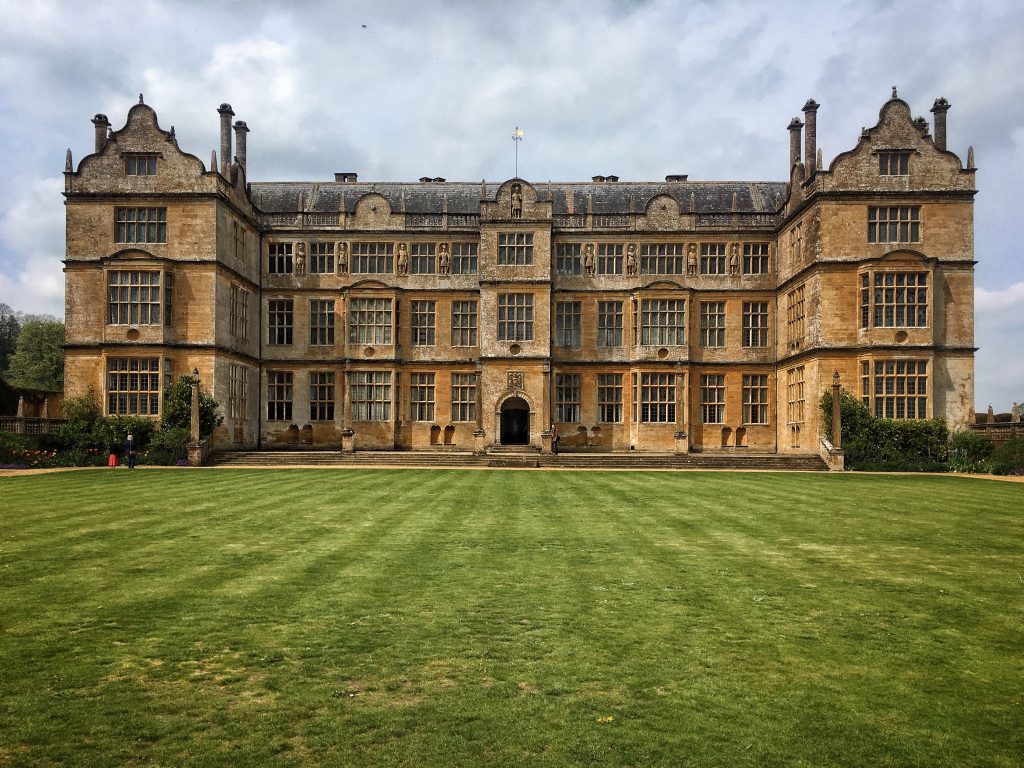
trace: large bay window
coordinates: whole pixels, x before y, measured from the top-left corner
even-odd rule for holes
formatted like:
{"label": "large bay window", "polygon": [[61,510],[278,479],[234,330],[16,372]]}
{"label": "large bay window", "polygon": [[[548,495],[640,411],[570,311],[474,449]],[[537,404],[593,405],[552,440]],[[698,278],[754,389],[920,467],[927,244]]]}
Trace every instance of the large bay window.
{"label": "large bay window", "polygon": [[926,327],[928,323],[928,273],[910,272],[876,272],[861,274],[860,305],[860,323],[862,328],[875,327]]}
{"label": "large bay window", "polygon": [[107,411],[109,415],[159,415],[161,383],[160,368],[160,358],[115,357],[107,359]]}
{"label": "large bay window", "polygon": [[[156,270],[113,270],[108,273],[108,323],[126,325],[158,325],[162,322],[169,325],[171,320],[171,305],[173,286],[173,275]],[[164,311],[160,312],[163,300]]]}
{"label": "large bay window", "polygon": [[871,408],[876,417],[892,419],[927,419],[928,381],[927,370],[928,362],[924,360],[887,360],[861,361],[862,401]]}

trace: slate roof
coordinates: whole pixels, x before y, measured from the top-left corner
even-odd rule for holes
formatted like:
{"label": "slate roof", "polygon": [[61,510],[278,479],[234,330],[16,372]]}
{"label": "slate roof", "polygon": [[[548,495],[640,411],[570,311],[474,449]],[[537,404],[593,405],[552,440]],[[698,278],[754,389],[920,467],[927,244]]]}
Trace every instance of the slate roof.
{"label": "slate roof", "polygon": [[[693,200],[699,213],[732,212],[734,194],[736,199],[736,211],[740,213],[777,212],[784,202],[786,184],[782,182],[727,182],[688,181],[684,182],[598,182],[540,183],[533,185],[540,201],[553,200],[553,214],[568,213],[567,199],[571,196],[575,213],[586,212],[590,197],[594,214],[615,214],[643,211],[649,200],[658,195],[667,194],[676,199],[682,212],[689,212]],[[253,203],[264,213],[286,213],[300,211],[300,195],[305,212],[338,212],[344,200],[344,210],[352,213],[358,200],[366,194],[377,193],[386,198],[395,212],[405,211],[409,213],[441,213],[447,197],[447,212],[457,214],[479,214],[482,187],[480,182],[255,182],[250,184]],[[494,199],[501,183],[485,183],[483,188],[488,199]]]}

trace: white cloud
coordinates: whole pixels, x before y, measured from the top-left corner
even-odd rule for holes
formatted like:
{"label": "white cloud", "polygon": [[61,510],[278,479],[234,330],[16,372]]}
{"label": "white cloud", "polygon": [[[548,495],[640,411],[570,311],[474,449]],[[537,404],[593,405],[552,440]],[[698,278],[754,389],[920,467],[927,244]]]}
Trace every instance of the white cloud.
{"label": "white cloud", "polygon": [[[978,286],[975,291],[976,307],[976,318],[980,320],[997,319],[1005,313],[1010,312],[1015,320],[1024,320],[1024,281],[1014,283],[1001,290],[989,290]],[[1019,313],[1012,313],[1017,309],[1021,309]]]}
{"label": "white cloud", "polygon": [[3,257],[0,279],[0,300],[14,308],[30,312],[63,315],[64,281],[61,260],[64,254],[64,212],[62,202],[63,179],[59,177],[35,179],[13,178],[10,185],[19,193],[8,204],[0,218],[0,253]]}
{"label": "white cloud", "polygon": [[[0,1],[0,159],[7,182],[0,191],[0,299],[26,311],[60,311],[55,295],[63,229],[59,174],[68,145],[78,158],[91,149],[91,115],[104,111],[118,129],[141,89],[167,129],[174,124],[182,147],[205,161],[219,144],[217,106],[226,100],[249,126],[249,168],[252,179],[329,179],[335,170],[353,170],[372,180],[411,179],[426,173],[454,179],[506,178],[513,173],[512,127],[526,130],[519,168],[526,178],[568,180],[615,172],[624,179],[660,178],[667,173],[689,173],[691,178],[784,180],[788,151],[787,123],[809,96],[819,100],[818,131],[826,162],[855,143],[861,126],[873,124],[893,82],[919,115],[940,95],[950,99],[949,146],[963,156],[973,143],[979,164],[976,218],[977,284],[1008,288],[978,291],[978,392],[997,399],[1015,388],[1024,397],[1024,374],[1006,362],[1006,350],[1024,347],[1016,327],[1022,306],[1015,292],[1024,280],[1017,188],[1024,171],[1024,81],[1008,74],[1024,70],[1024,5],[1014,2],[863,3],[852,0],[810,4],[727,0],[681,3],[665,0],[522,1],[514,4],[380,0],[214,3],[197,0],[138,0],[127,14],[121,1],[15,3]],[[144,44],[123,44],[138,39],[140,18],[146,18]]]}

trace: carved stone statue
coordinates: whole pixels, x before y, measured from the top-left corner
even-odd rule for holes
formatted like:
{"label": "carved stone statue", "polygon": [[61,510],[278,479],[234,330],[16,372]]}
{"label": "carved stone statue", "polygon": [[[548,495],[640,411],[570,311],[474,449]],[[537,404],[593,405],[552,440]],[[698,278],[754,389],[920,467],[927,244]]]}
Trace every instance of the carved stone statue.
{"label": "carved stone statue", "polygon": [[437,268],[439,274],[449,274],[450,260],[449,247],[447,243],[440,243],[438,247],[437,260]]}
{"label": "carved stone statue", "polygon": [[405,243],[399,243],[397,247],[396,262],[396,274],[403,275],[407,274],[408,268],[408,255],[407,248]]}
{"label": "carved stone statue", "polygon": [[687,259],[686,266],[687,264],[687,274],[692,275],[696,275],[698,272],[697,247],[695,243],[691,243],[688,248]]}
{"label": "carved stone statue", "polygon": [[636,245],[632,243],[627,245],[626,260],[626,271],[627,275],[637,275],[637,268]]}
{"label": "carved stone statue", "polygon": [[349,269],[347,244],[344,242],[338,242],[336,246],[337,260],[337,268],[338,274],[347,274]]}
{"label": "carved stone statue", "polygon": [[294,275],[301,275],[305,274],[306,260],[306,247],[304,242],[301,241],[296,243],[295,248],[294,271]]}
{"label": "carved stone statue", "polygon": [[583,265],[587,275],[592,276],[596,273],[596,262],[594,252],[594,245],[591,243],[587,243],[584,248],[584,252]]}
{"label": "carved stone statue", "polygon": [[521,185],[517,184],[514,184],[511,189],[511,218],[522,218],[523,200]]}
{"label": "carved stone statue", "polygon": [[990,424],[995,423],[995,417],[993,407],[991,403],[988,406],[986,417],[986,423]]}
{"label": "carved stone statue", "polygon": [[733,243],[730,248],[730,253],[728,265],[729,269],[729,274],[734,275],[739,274],[739,244]]}

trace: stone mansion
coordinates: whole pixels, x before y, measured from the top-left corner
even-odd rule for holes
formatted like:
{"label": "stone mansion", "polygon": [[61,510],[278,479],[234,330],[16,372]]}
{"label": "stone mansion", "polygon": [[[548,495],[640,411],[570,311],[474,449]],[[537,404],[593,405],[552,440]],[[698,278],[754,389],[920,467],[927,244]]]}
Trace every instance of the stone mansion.
{"label": "stone mansion", "polygon": [[195,370],[220,404],[225,421],[213,438],[221,448],[308,446],[338,449],[487,450],[511,444],[546,448],[554,425],[564,446],[581,450],[819,452],[820,396],[831,388],[834,373],[879,416],[900,419],[944,418],[954,427],[973,421],[973,152],[963,161],[946,147],[947,100],[933,102],[934,125],[913,115],[894,90],[873,126],[826,166],[816,145],[817,103],[810,99],[789,125],[789,178],[783,181],[697,181],[680,174],[640,183],[602,175],[583,182],[455,182],[427,177],[408,183],[362,181],[353,173],[335,173],[333,181],[257,182],[247,177],[247,125],[220,105],[220,145],[207,164],[180,149],[174,128],[165,131],[141,96],[118,131],[96,114],[94,151],[74,166],[69,149],[66,166],[66,396],[95,392],[107,413],[159,416],[164,385]]}

